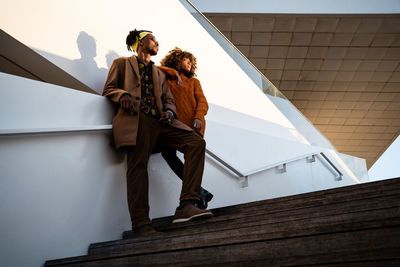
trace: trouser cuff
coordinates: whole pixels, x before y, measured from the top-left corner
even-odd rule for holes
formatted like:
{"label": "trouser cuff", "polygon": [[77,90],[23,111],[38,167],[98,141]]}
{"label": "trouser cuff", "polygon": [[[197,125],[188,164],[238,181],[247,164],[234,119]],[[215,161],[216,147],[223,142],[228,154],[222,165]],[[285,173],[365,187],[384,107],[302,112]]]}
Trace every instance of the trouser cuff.
{"label": "trouser cuff", "polygon": [[140,220],[135,220],[135,222],[132,222],[132,230],[134,230],[142,226],[147,224],[151,224],[151,223],[150,219],[142,219]]}

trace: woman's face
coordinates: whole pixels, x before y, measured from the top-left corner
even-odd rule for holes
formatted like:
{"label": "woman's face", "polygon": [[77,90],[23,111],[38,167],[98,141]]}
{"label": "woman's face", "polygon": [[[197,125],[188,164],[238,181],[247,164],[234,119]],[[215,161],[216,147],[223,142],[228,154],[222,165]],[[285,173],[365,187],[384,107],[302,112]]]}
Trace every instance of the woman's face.
{"label": "woman's face", "polygon": [[184,58],[182,62],[182,70],[186,72],[190,72],[191,70],[192,64],[189,58]]}

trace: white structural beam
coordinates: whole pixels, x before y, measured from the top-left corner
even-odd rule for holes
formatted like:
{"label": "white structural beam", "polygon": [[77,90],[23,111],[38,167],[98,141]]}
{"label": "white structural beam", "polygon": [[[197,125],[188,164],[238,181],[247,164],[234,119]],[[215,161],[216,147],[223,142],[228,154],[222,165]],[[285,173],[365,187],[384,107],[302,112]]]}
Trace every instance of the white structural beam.
{"label": "white structural beam", "polygon": [[284,14],[395,14],[400,13],[400,1],[396,0],[304,0],[300,1],[296,0],[271,0],[267,1],[263,0],[249,0],[245,1],[241,0],[190,0],[201,12],[208,13],[261,13]]}

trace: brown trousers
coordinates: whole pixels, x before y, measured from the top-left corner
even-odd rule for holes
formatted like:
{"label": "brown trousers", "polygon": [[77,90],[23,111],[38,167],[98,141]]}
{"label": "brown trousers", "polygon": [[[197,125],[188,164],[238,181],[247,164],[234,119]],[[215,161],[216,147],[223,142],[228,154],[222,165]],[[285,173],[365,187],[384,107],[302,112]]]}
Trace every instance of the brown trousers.
{"label": "brown trousers", "polygon": [[165,147],[177,150],[184,153],[184,161],[183,179],[180,200],[199,200],[199,195],[204,167],[205,153],[205,140],[193,131],[187,131],[173,127],[167,124],[161,123],[158,119],[140,112],[140,114],[136,146],[127,147],[127,193],[128,205],[132,223],[132,228],[134,229],[146,224],[150,224],[149,213],[149,202],[148,193],[149,189],[148,172],[148,164],[149,158],[157,141]]}

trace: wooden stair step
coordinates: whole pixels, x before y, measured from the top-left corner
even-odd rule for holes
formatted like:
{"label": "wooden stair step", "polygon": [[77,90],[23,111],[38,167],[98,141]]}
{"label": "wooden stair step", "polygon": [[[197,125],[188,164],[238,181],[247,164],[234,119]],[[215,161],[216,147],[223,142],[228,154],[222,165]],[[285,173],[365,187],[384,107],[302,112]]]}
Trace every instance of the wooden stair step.
{"label": "wooden stair step", "polygon": [[205,220],[171,225],[171,216],[152,220],[155,227],[166,232],[163,236],[126,239],[91,244],[88,255],[45,262],[47,266],[69,265],[74,266],[114,266],[166,264],[177,266],[186,266],[214,264],[231,266],[248,264],[264,266],[299,265],[359,265],[368,266],[377,263],[388,265],[400,262],[400,188],[400,179],[392,179],[384,181],[332,189],[232,206],[213,210],[215,217]]}
{"label": "wooden stair step", "polygon": [[[394,208],[398,207],[400,202],[400,192],[396,192],[379,197],[364,199],[354,202],[347,202],[335,203],[328,206],[319,206],[299,208],[293,210],[275,211],[263,210],[265,212],[233,219],[227,218],[212,218],[196,222],[191,222],[179,224],[172,224],[162,230],[168,233],[172,232],[176,235],[181,234],[198,234],[203,232],[221,230],[242,227],[248,227],[257,225],[261,222],[266,223],[280,223],[288,221],[293,221],[297,220],[325,216],[330,216],[359,212],[379,209]],[[109,241],[107,242],[92,244],[90,247],[91,249],[97,246],[103,246],[107,243],[113,245],[113,242],[119,242],[117,241]]]}
{"label": "wooden stair step", "polygon": [[178,224],[172,224],[172,216],[167,218],[169,220],[164,220],[162,224],[154,224],[155,228],[161,231],[176,230],[174,229],[185,228],[195,226],[197,227],[206,224],[222,221],[228,222],[229,221],[239,221],[243,218],[252,218],[265,215],[274,216],[282,216],[294,213],[298,214],[317,211],[323,207],[327,210],[337,210],[337,208],[348,209],[353,209],[363,205],[368,207],[370,201],[381,202],[386,200],[391,201],[397,201],[400,195],[400,189],[393,190],[386,191],[384,196],[376,194],[369,194],[360,199],[343,199],[336,201],[329,202],[327,201],[320,202],[315,200],[307,202],[290,205],[281,206],[281,208],[276,208],[275,206],[268,204],[264,205],[260,205],[258,209],[250,211],[244,211],[233,214],[229,213],[221,214],[216,213],[214,217],[207,220],[201,220]]}
{"label": "wooden stair step", "polygon": [[[90,246],[89,254],[93,254],[134,249],[139,253],[147,253],[148,248],[154,251],[159,242],[162,247],[172,245],[183,249],[187,246],[198,246],[231,244],[237,242],[248,242],[255,241],[259,239],[282,238],[287,238],[299,235],[319,234],[330,232],[348,231],[371,227],[384,227],[392,225],[400,225],[400,213],[398,207],[381,210],[374,210],[344,214],[321,216],[320,217],[291,220],[282,220],[277,222],[263,221],[248,225],[235,225],[230,227],[211,229],[207,231],[199,232],[195,231],[177,232],[173,231],[165,236],[157,239],[148,238],[119,240],[111,242],[94,244]],[[145,251],[140,251],[142,247]]]}
{"label": "wooden stair step", "polygon": [[195,265],[258,261],[283,265],[300,264],[341,263],[352,261],[387,260],[400,259],[399,249],[400,231],[400,226],[380,228],[369,228],[355,231],[297,236],[293,238],[279,238],[246,242],[239,242],[227,245],[209,245],[201,247],[197,246],[183,249],[163,243],[165,249],[155,252],[148,248],[153,252],[143,253],[138,253],[136,249],[122,252],[100,254],[66,259],[56,262],[47,262],[46,266],[52,266],[64,264],[82,266],[107,266],[123,264],[133,264],[137,265],[144,264],[169,264],[177,266],[182,265]]}
{"label": "wooden stair step", "polygon": [[[339,194],[336,189],[332,189],[336,192],[332,194],[331,190],[324,190],[325,194],[320,194],[320,192],[314,196],[310,193],[298,195],[298,198],[291,197],[267,200],[259,201],[245,204],[213,209],[214,217],[209,221],[214,222],[222,220],[234,220],[245,217],[253,217],[262,214],[272,214],[277,211],[280,212],[300,209],[302,210],[307,207],[316,207],[327,206],[340,203],[347,203],[364,199],[377,197],[381,197],[386,194],[392,195],[390,194],[400,195],[400,183],[395,186],[378,188],[376,190],[364,192],[361,190],[357,192],[350,191],[345,194]],[[155,228],[160,231],[165,231],[173,229],[184,228],[206,224],[209,222],[200,220],[182,224],[172,224],[173,216],[169,216],[167,217],[153,219],[152,223]],[[302,195],[306,197],[301,198]],[[128,230],[125,234],[128,234]]]}
{"label": "wooden stair step", "polygon": [[[261,207],[266,205],[273,209],[279,210],[285,208],[293,208],[297,205],[304,206],[308,203],[312,205],[318,205],[338,201],[344,201],[352,199],[357,200],[366,197],[375,195],[380,196],[384,191],[397,190],[400,188],[400,179],[391,179],[383,182],[377,182],[375,187],[370,185],[374,183],[367,183],[368,185],[363,184],[325,190],[291,196],[253,202],[214,209],[213,212],[215,216],[232,214],[232,217],[237,216],[242,216],[242,212],[252,213],[262,209]],[[163,223],[169,225],[172,220],[172,216],[153,219],[153,223],[154,227],[162,227]]]}
{"label": "wooden stair step", "polygon": [[[302,202],[308,199],[321,199],[329,201],[331,197],[338,198],[344,198],[365,193],[378,193],[378,195],[380,191],[390,190],[392,188],[399,188],[400,184],[400,179],[396,178],[377,182],[373,182],[348,186],[324,190],[282,197],[267,200],[269,204],[273,204],[274,206],[279,207],[281,203],[285,203],[290,202],[290,205],[299,201]],[[261,200],[253,202],[215,209],[215,212],[223,212],[226,210],[235,212],[235,209],[247,209],[255,207],[256,208],[260,205],[264,204],[266,200]]]}

